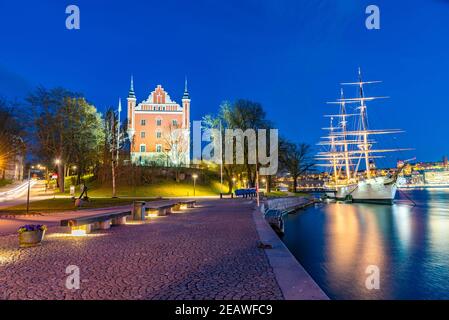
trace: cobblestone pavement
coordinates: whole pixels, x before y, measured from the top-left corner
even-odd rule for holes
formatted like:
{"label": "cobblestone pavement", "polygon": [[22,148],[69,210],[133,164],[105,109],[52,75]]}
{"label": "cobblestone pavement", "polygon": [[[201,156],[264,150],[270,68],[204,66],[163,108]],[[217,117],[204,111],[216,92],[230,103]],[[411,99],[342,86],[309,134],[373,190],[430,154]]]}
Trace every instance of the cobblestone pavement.
{"label": "cobblestone pavement", "polygon": [[[41,247],[18,250],[17,235],[0,236],[0,299],[284,299],[264,251],[257,246],[258,237],[251,214],[253,205],[243,200],[210,200],[200,202],[198,207],[164,217],[153,218],[144,224],[131,224],[95,232],[85,237],[74,237],[59,233],[57,228],[50,229]],[[81,282],[79,291],[66,289],[66,268],[70,265],[79,266]]]}

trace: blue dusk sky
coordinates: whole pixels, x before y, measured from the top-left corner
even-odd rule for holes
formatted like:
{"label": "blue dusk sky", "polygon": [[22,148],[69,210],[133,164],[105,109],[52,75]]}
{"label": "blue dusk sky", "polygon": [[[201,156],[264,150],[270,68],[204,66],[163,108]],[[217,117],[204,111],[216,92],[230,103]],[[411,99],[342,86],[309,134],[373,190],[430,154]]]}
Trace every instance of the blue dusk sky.
{"label": "blue dusk sky", "polygon": [[[382,84],[367,88],[367,94],[390,96],[388,100],[368,104],[371,128],[401,128],[407,132],[396,137],[382,138],[383,146],[411,147],[416,150],[390,155],[378,165],[393,165],[398,158],[405,159],[416,156],[418,161],[438,160],[449,153],[447,138],[449,114],[449,1],[441,0],[402,1],[380,0],[289,0],[191,0],[137,1],[75,0],[70,2],[58,0],[12,1],[0,0],[0,96],[20,100],[37,85],[48,87],[62,86],[73,91],[82,92],[101,112],[108,106],[116,106],[120,96],[125,104],[131,76],[133,73],[138,101],[145,99],[157,84],[161,84],[178,103],[182,99],[184,76],[188,77],[192,106],[192,120],[199,120],[206,114],[216,112],[221,101],[242,98],[260,102],[282,135],[293,141],[315,144],[323,134],[321,128],[328,125],[323,115],[337,108],[325,103],[338,97],[341,82],[355,80],[360,66],[366,80],[383,80]],[[81,30],[65,29],[66,7],[71,4],[79,5],[81,13]],[[367,30],[365,26],[366,8],[371,3],[380,7],[381,30]],[[347,88],[346,96],[355,96],[355,88]]]}

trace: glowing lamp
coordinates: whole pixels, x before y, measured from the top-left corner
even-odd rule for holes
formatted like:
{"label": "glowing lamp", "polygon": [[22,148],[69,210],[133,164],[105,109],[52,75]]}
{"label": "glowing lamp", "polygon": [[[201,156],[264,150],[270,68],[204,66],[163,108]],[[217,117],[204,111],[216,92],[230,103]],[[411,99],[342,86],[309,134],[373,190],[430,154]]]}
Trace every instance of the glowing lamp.
{"label": "glowing lamp", "polygon": [[86,234],[86,230],[80,229],[74,229],[76,230],[72,230],[71,235],[74,236],[85,236]]}

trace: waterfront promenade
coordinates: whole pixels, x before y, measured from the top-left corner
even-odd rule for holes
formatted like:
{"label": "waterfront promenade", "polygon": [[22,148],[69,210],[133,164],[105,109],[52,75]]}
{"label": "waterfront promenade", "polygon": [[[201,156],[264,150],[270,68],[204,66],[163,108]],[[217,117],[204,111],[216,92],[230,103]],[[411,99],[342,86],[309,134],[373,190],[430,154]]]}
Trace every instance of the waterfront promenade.
{"label": "waterfront promenade", "polygon": [[[254,220],[254,203],[250,201],[225,199],[227,200],[201,200],[197,207],[164,217],[154,217],[144,223],[130,223],[124,226],[98,231],[83,237],[74,237],[61,233],[58,227],[51,227],[42,246],[28,249],[17,249],[17,235],[0,236],[0,299],[231,299],[285,299],[285,294],[278,280],[280,269],[274,270],[264,249],[258,248],[259,233]],[[66,268],[71,265],[80,267],[80,290],[66,290]],[[313,297],[313,292],[302,292],[304,298]],[[302,269],[296,271],[307,277]]]}

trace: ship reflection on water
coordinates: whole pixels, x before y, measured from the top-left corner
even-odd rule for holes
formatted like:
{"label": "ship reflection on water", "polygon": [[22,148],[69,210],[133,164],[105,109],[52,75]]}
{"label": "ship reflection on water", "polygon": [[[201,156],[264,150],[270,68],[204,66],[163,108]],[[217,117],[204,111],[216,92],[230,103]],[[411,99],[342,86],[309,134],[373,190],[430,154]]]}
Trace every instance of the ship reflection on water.
{"label": "ship reflection on water", "polygon": [[[287,217],[285,221],[285,233],[283,241],[300,262],[329,296],[335,299],[449,299],[449,190],[415,190],[406,192],[417,203],[415,207],[403,200],[392,206],[380,205],[335,203],[321,204]],[[380,290],[369,290],[365,287],[367,266],[376,265],[380,271]]]}

